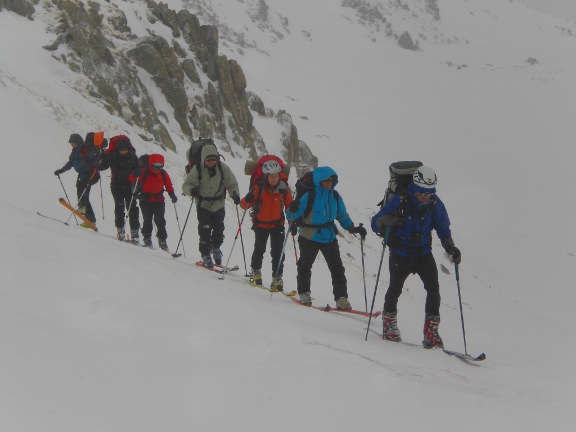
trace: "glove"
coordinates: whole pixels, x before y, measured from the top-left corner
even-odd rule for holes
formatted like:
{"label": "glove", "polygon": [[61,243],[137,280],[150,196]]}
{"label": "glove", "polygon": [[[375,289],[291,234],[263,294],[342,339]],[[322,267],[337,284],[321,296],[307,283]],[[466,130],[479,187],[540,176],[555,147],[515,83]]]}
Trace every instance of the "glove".
{"label": "glove", "polygon": [[251,192],[249,192],[244,198],[247,203],[252,203],[254,199],[255,198],[253,193]]}
{"label": "glove", "polygon": [[57,169],[59,170],[54,171],[54,175],[57,176],[58,176],[64,172],[65,171],[61,169]]}
{"label": "glove", "polygon": [[454,246],[447,249],[446,248],[446,253],[447,253],[452,256],[451,257],[452,262],[457,265],[461,263],[461,253],[459,249]]}
{"label": "glove", "polygon": [[169,192],[169,195],[172,201],[172,203],[176,203],[178,200],[178,199],[175,193],[173,192]]}
{"label": "glove", "polygon": [[232,197],[232,199],[235,205],[239,205],[240,203],[240,198],[237,193],[234,193]]}
{"label": "glove", "polygon": [[198,188],[194,187],[192,188],[191,188],[189,192],[191,197],[195,197],[198,196],[199,191]]}
{"label": "glove", "polygon": [[299,201],[295,200],[293,200],[289,206],[288,208],[291,213],[296,213],[299,209],[300,205]]}
{"label": "glove", "polygon": [[108,146],[108,140],[105,138],[104,138],[101,144],[100,148],[102,149],[106,149]]}
{"label": "glove", "polygon": [[296,223],[292,223],[290,227],[290,233],[293,237],[297,235],[298,231],[298,225],[297,227]]}
{"label": "glove", "polygon": [[348,230],[351,234],[360,234],[361,239],[364,240],[367,234],[367,232],[365,228],[361,225],[357,226],[359,227],[353,226]]}
{"label": "glove", "polygon": [[133,171],[132,176],[135,178],[139,178],[142,172],[143,171],[139,168],[138,168]]}
{"label": "glove", "polygon": [[386,226],[395,227],[400,227],[404,225],[404,216],[400,215],[392,214],[387,214],[382,216],[377,219],[377,225],[380,230],[383,231],[385,230]]}
{"label": "glove", "polygon": [[451,259],[454,264],[460,264],[461,262],[461,254],[460,250],[456,247],[452,238],[448,236],[448,238],[443,239],[442,238],[441,243],[445,250],[447,254],[451,255]]}

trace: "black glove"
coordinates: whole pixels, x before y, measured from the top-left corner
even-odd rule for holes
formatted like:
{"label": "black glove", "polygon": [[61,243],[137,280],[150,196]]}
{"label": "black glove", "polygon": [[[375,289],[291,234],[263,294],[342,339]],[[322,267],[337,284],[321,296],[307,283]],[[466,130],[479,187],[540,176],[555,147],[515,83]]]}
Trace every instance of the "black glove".
{"label": "black glove", "polygon": [[290,227],[290,233],[293,237],[297,235],[298,231],[298,226],[293,222]]}
{"label": "black glove", "polygon": [[445,250],[447,254],[449,254],[451,257],[452,262],[456,264],[460,264],[461,260],[461,254],[460,250],[456,247],[452,238],[448,236],[448,238],[443,239],[442,238],[441,243]]}
{"label": "black glove", "polygon": [[108,140],[105,138],[104,138],[101,144],[100,148],[102,149],[106,149],[108,146]]}
{"label": "black glove", "polygon": [[133,171],[132,176],[135,178],[139,178],[142,172],[142,169],[140,168],[138,168]]}
{"label": "black glove", "polygon": [[365,228],[361,225],[357,226],[359,227],[353,226],[348,230],[351,234],[360,234],[361,239],[364,240],[367,234],[367,232]]}
{"label": "black glove", "polygon": [[452,262],[457,265],[461,263],[461,253],[459,249],[454,246],[447,249],[446,250],[446,251],[451,257]]}
{"label": "black glove", "polygon": [[240,196],[239,198],[238,194],[234,193],[232,197],[232,199],[235,205],[239,205],[240,203]]}
{"label": "black glove", "polygon": [[176,203],[178,200],[178,199],[175,193],[173,192],[169,192],[169,195],[172,201],[172,203]]}
{"label": "black glove", "polygon": [[255,197],[254,196],[253,192],[249,192],[244,198],[247,203],[252,203]]}
{"label": "black glove", "polygon": [[386,226],[395,227],[400,227],[404,225],[404,216],[395,214],[387,214],[382,216],[377,219],[377,225],[380,230],[383,231],[385,230]]}
{"label": "black glove", "polygon": [[289,206],[288,208],[291,213],[296,213],[299,209],[300,205],[299,201],[295,200],[293,200]]}
{"label": "black glove", "polygon": [[194,187],[192,187],[189,192],[191,197],[195,197],[198,196],[199,191],[198,188]]}
{"label": "black glove", "polygon": [[58,176],[64,172],[65,171],[61,169],[57,169],[59,170],[54,171],[54,175],[57,176]]}

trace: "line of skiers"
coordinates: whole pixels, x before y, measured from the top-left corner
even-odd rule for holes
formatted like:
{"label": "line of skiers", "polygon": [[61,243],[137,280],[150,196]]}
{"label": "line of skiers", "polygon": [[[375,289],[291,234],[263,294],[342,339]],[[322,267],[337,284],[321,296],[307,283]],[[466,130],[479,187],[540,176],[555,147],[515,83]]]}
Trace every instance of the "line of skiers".
{"label": "line of skiers", "polygon": [[[349,215],[341,195],[336,191],[338,176],[331,167],[317,167],[310,175],[310,187],[294,199],[288,186],[283,164],[279,158],[270,157],[258,164],[259,172],[245,197],[241,199],[237,180],[229,167],[222,161],[215,145],[210,141],[201,148],[201,155],[188,172],[182,186],[182,193],[196,201],[200,253],[203,265],[208,268],[222,264],[226,194],[245,211],[251,209],[255,240],[251,263],[251,279],[258,285],[262,285],[262,265],[267,243],[270,238],[273,277],[271,291],[283,291],[283,265],[286,240],[285,219],[289,222],[290,232],[294,236],[298,233],[299,257],[297,261],[297,290],[301,304],[312,305],[311,286],[312,267],[320,251],[324,257],[331,274],[333,294],[338,309],[352,309],[348,298],[347,281],[338,243],[336,222],[351,234],[359,234],[363,242],[368,232],[362,225],[355,225]],[[443,247],[454,263],[460,264],[461,255],[452,238],[447,210],[436,193],[437,176],[430,167],[421,166],[414,171],[406,190],[393,195],[371,219],[371,228],[378,235],[385,238],[384,243],[390,249],[389,262],[390,282],[385,298],[383,317],[383,338],[392,341],[402,341],[397,322],[397,306],[405,281],[410,274],[418,274],[426,291],[424,334],[423,345],[428,348],[444,347],[438,332],[440,321],[440,296],[437,266],[432,253],[432,230],[436,231]],[[143,218],[142,232],[144,245],[151,245],[152,221],[156,224],[159,247],[168,250],[165,218],[164,189],[175,204],[177,200],[170,177],[164,169],[164,157],[159,154],[152,154],[144,160],[138,159],[129,138],[123,135],[112,138],[106,151],[94,149],[94,135],[90,132],[84,141],[79,134],[71,134],[69,142],[73,147],[68,162],[55,172],[57,176],[74,167],[78,174],[76,185],[79,211],[83,211],[88,219],[96,222],[89,198],[90,189],[99,179],[98,171],[111,169],[111,189],[115,204],[115,224],[120,239],[124,238],[125,212],[127,208],[132,241],[137,240],[139,227],[138,209],[133,196],[138,196]]]}

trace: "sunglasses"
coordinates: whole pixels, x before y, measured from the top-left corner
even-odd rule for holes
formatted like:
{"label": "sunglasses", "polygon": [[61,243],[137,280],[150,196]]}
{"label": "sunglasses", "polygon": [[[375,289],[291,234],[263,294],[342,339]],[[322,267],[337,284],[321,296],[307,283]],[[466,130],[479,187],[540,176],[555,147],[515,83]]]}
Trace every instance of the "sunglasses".
{"label": "sunglasses", "polygon": [[417,197],[418,196],[425,197],[429,197],[434,194],[428,193],[426,193],[416,192]]}
{"label": "sunglasses", "polygon": [[155,169],[162,169],[164,165],[161,163],[153,163],[152,166]]}

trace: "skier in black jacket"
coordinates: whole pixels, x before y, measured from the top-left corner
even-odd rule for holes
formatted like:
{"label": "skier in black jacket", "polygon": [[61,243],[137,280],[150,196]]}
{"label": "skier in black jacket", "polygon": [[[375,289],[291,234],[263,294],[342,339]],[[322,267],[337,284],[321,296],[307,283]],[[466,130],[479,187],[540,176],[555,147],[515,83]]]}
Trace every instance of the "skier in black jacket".
{"label": "skier in black jacket", "polygon": [[137,200],[132,198],[133,196],[132,189],[133,185],[128,179],[129,175],[138,167],[138,160],[133,147],[128,137],[123,135],[111,138],[110,143],[110,152],[106,154],[100,165],[100,170],[105,170],[110,168],[112,174],[110,187],[115,203],[115,225],[117,229],[117,235],[119,240],[125,240],[125,209],[129,209],[129,222],[132,241],[138,241],[140,224],[139,219],[139,210],[137,204]]}

